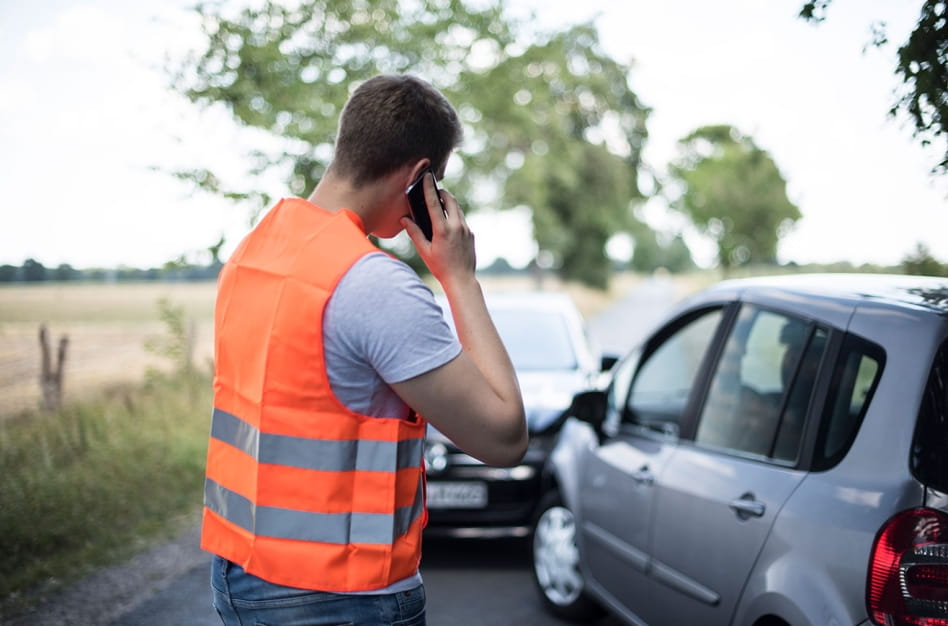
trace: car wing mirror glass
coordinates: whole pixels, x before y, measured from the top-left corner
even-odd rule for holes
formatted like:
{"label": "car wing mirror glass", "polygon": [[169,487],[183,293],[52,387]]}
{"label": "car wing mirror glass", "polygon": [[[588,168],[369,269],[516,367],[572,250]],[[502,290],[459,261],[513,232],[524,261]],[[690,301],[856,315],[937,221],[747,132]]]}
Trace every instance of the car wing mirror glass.
{"label": "car wing mirror glass", "polygon": [[568,414],[574,417],[593,426],[597,432],[601,432],[603,423],[607,414],[608,398],[606,392],[598,390],[592,390],[579,393],[574,396]]}

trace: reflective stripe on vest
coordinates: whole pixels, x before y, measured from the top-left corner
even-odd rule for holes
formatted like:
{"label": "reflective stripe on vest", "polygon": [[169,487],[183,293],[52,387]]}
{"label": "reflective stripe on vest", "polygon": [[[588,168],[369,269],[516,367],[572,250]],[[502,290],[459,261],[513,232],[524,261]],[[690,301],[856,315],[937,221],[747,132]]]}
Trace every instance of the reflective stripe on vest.
{"label": "reflective stripe on vest", "polygon": [[252,457],[259,463],[276,464],[307,469],[337,472],[352,471],[390,471],[394,468],[400,469],[421,467],[424,439],[409,439],[395,442],[358,439],[352,440],[321,440],[268,433],[262,433],[252,425],[225,411],[215,408],[213,414],[211,436],[240,450]]}
{"label": "reflective stripe on vest", "polygon": [[339,544],[359,543],[366,544],[390,544],[399,536],[407,532],[410,526],[423,512],[423,484],[419,483],[417,496],[414,505],[397,509],[393,515],[369,513],[317,513],[281,508],[255,505],[248,499],[219,485],[211,479],[205,479],[205,506],[225,519],[259,536],[306,541],[315,541]]}

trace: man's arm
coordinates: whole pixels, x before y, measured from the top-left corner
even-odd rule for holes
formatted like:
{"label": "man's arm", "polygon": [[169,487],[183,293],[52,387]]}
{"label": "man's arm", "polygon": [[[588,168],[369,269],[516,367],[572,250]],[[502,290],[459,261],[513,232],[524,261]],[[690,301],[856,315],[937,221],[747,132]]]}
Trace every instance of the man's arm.
{"label": "man's arm", "polygon": [[[442,190],[446,214],[445,220],[433,220],[434,235],[430,243],[408,217],[402,221],[424,261],[441,284],[449,301],[462,351],[459,356],[442,366],[414,378],[392,385],[395,391],[413,408],[468,454],[488,464],[506,466],[517,464],[525,452],[528,438],[521,394],[513,365],[488,312],[480,286],[475,276],[474,238],[453,196]],[[424,180],[428,206],[438,206],[431,180]]]}
{"label": "man's arm", "polygon": [[522,459],[527,443],[527,434],[522,400],[514,369],[484,304],[479,285],[474,281],[470,294],[449,296],[459,338],[464,349],[457,357],[444,365],[419,376],[392,385],[397,394],[465,452],[490,465],[513,466]]}

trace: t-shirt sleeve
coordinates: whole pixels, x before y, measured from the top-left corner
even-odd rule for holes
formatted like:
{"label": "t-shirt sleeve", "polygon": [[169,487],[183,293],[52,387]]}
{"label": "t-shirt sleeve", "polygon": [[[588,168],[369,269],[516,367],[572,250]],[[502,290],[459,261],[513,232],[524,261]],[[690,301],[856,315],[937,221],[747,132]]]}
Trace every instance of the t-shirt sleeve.
{"label": "t-shirt sleeve", "polygon": [[455,358],[461,352],[461,346],[446,322],[432,292],[409,266],[383,253],[373,253],[360,259],[342,278],[330,300],[326,316],[324,334],[352,359],[363,362],[370,367],[388,384],[404,381],[437,368]]}

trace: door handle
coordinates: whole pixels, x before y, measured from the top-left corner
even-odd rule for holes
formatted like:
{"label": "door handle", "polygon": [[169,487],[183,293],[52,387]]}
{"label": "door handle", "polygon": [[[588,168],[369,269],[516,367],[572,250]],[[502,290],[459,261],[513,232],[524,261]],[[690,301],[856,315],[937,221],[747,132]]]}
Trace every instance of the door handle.
{"label": "door handle", "polygon": [[655,477],[651,472],[648,465],[644,465],[639,469],[631,474],[631,478],[638,484],[645,486],[650,486],[654,484]]}
{"label": "door handle", "polygon": [[764,515],[766,508],[762,502],[757,501],[752,493],[749,492],[744,494],[739,498],[731,501],[728,506],[735,511],[740,519],[745,520],[751,517],[761,517]]}

